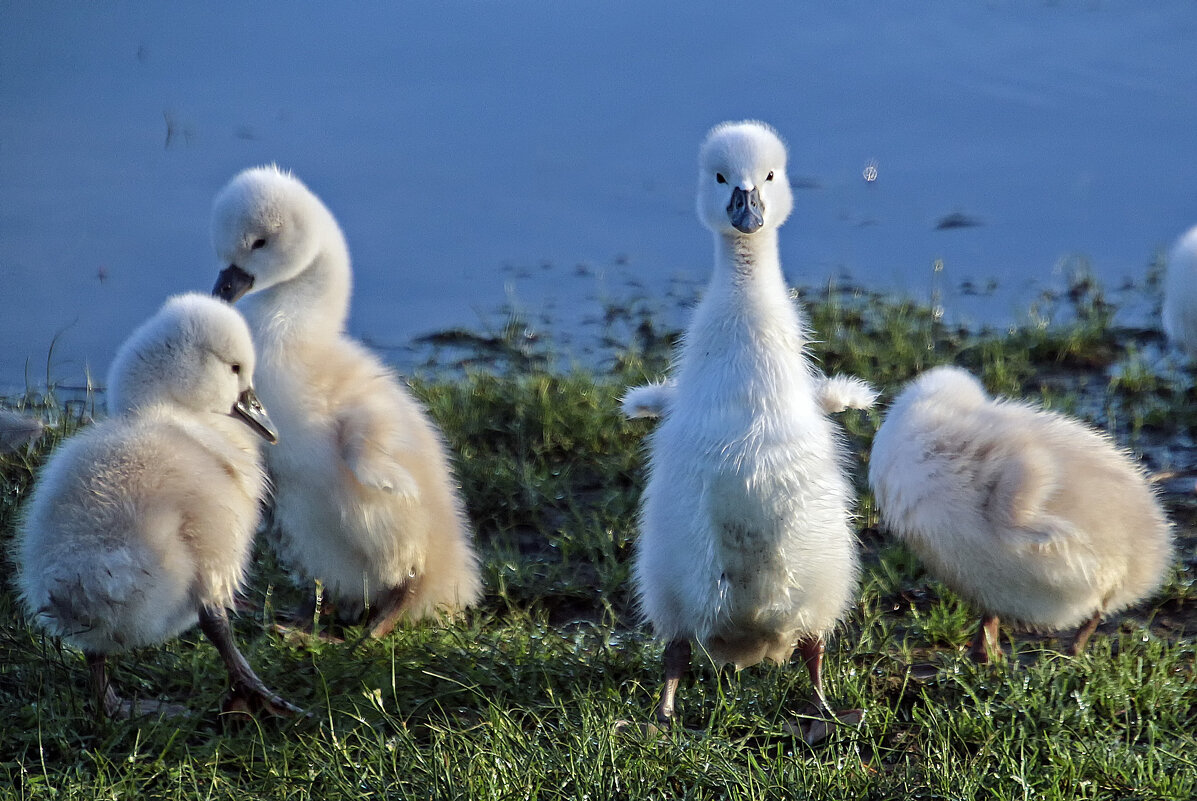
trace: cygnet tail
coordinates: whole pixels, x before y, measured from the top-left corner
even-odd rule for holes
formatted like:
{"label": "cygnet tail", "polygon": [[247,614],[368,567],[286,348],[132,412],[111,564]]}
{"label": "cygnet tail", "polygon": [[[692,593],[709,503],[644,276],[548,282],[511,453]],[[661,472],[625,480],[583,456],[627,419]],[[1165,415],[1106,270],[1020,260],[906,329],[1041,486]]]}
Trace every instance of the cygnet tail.
{"label": "cygnet tail", "polygon": [[850,408],[857,409],[868,409],[874,405],[879,393],[863,380],[852,376],[824,377],[816,389],[819,405],[827,414],[835,414]]}
{"label": "cygnet tail", "polygon": [[480,602],[483,594],[479,559],[468,541],[453,537],[439,543],[426,557],[426,572],[416,580],[413,594],[405,610],[405,616],[410,620],[439,617],[452,617],[461,610],[474,606]]}
{"label": "cygnet tail", "polygon": [[50,565],[40,576],[34,576],[26,581],[25,602],[30,612],[45,628],[58,636],[70,638],[89,638],[111,628],[113,623],[123,618],[130,604],[136,603],[148,576],[143,565],[129,547],[113,549],[77,549],[72,552],[70,563],[61,562]]}
{"label": "cygnet tail", "polygon": [[655,382],[629,389],[621,401],[621,409],[627,418],[656,418],[664,415],[676,393],[676,383],[668,380],[661,382]]}
{"label": "cygnet tail", "polygon": [[138,517],[136,530],[113,536],[77,537],[31,559],[26,554],[21,582],[23,599],[30,615],[49,632],[88,650],[103,652],[159,643],[194,623],[196,607],[194,585],[196,569],[191,553],[176,540],[182,521],[176,509],[147,510]]}

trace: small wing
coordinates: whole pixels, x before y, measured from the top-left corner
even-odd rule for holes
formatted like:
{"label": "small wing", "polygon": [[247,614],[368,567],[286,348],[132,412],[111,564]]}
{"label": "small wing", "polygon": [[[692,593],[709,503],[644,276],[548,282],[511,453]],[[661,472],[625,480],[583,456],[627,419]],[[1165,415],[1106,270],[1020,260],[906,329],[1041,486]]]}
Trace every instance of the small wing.
{"label": "small wing", "polygon": [[818,401],[825,413],[834,414],[850,408],[859,409],[867,409],[873,406],[879,393],[863,380],[852,376],[835,376],[822,378],[816,389]]}
{"label": "small wing", "polygon": [[670,380],[655,382],[629,389],[621,401],[621,409],[627,418],[655,418],[663,416],[676,393],[676,383]]}
{"label": "small wing", "polygon": [[996,530],[1004,533],[1013,547],[1041,549],[1059,547],[1075,539],[1078,533],[1075,525],[1065,518],[1050,513],[1046,505],[1059,488],[1057,461],[1049,449],[1024,441],[1019,446],[1016,457],[1006,460],[992,485],[985,504]]}
{"label": "small wing", "polygon": [[369,408],[364,406],[355,406],[342,410],[337,425],[338,450],[349,470],[363,486],[389,493],[418,499],[419,489],[415,477],[390,454],[392,445],[387,434],[390,430],[389,424],[376,425]]}

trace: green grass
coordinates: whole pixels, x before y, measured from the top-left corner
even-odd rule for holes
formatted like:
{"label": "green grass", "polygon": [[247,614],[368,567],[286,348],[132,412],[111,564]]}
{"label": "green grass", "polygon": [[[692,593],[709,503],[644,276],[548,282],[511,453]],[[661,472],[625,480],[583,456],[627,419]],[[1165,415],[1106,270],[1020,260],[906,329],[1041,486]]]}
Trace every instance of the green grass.
{"label": "green grass", "polygon": [[[1166,497],[1177,525],[1180,561],[1161,595],[1102,626],[1083,657],[1064,657],[1054,633],[1002,632],[1009,659],[992,667],[976,667],[964,656],[976,613],[923,573],[916,559],[881,533],[863,475],[880,412],[843,415],[860,494],[858,525],[866,569],[857,606],[829,645],[826,681],[833,702],[867,709],[866,722],[812,748],[786,735],[783,722],[800,708],[809,690],[803,669],[762,665],[736,674],[697,663],[678,694],[684,729],[651,739],[619,723],[649,721],[659,687],[661,649],[636,619],[627,574],[649,422],[622,420],[616,404],[625,386],[662,374],[674,332],[657,330],[650,314],[634,313],[618,346],[592,371],[562,365],[549,342],[525,338],[516,320],[491,336],[456,334],[433,344],[458,348],[411,380],[459,455],[459,472],[484,558],[485,601],[453,625],[418,625],[354,647],[280,638],[262,625],[299,595],[264,549],[247,594],[262,612],[238,619],[237,633],[247,657],[269,685],[314,713],[311,721],[223,727],[216,714],[226,680],[214,649],[195,630],[174,642],[119,657],[113,675],[125,693],[187,701],[195,717],[169,721],[97,722],[90,716],[83,659],[24,625],[9,581],[0,584],[0,799],[682,798],[1187,799],[1197,794],[1197,572],[1191,498]],[[1030,397],[1110,427],[1155,470],[1182,464],[1189,452],[1177,448],[1197,421],[1189,377],[1159,378],[1143,367],[1152,332],[1118,330],[1091,284],[1075,294],[1070,322],[977,333],[947,327],[928,307],[854,290],[802,293],[824,369],[866,376],[890,397],[906,379],[937,363],[958,363],[979,373],[991,390]],[[85,404],[59,410],[51,397],[33,408],[58,424],[35,451],[0,457],[0,539],[9,542],[16,513],[43,456],[91,413]]]}

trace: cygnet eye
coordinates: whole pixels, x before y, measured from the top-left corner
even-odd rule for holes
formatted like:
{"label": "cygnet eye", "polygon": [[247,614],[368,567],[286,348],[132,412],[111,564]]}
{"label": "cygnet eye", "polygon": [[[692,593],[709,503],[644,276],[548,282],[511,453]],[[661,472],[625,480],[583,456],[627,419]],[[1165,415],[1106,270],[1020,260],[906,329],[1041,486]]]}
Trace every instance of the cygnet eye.
{"label": "cygnet eye", "polygon": [[235,363],[231,365],[232,372],[236,375],[240,375],[243,367],[239,364]]}
{"label": "cygnet eye", "polygon": [[774,172],[770,171],[767,176],[766,181],[772,181],[774,178]]}
{"label": "cygnet eye", "polygon": [[717,183],[722,184],[726,184],[726,179],[721,173],[717,173],[716,176]]}
{"label": "cygnet eye", "polygon": [[261,248],[266,245],[266,238],[257,238],[251,245],[251,250],[256,250]]}

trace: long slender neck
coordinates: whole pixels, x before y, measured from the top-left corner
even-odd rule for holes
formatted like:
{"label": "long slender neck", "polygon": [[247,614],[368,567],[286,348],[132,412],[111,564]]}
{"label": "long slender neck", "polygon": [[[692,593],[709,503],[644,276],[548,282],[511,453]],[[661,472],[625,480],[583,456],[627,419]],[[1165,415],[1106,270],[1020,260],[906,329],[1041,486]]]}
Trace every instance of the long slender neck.
{"label": "long slender neck", "polygon": [[717,408],[760,411],[774,406],[783,396],[788,403],[813,401],[813,374],[804,350],[805,334],[797,306],[791,300],[779,263],[775,229],[751,235],[715,235],[716,262],[712,279],[685,333],[676,374],[679,383],[695,387],[709,399],[718,397]]}
{"label": "long slender neck", "polygon": [[777,228],[772,228],[750,235],[730,235],[718,233],[714,234],[715,254],[715,266],[707,295],[732,308],[722,312],[744,317],[744,322],[755,327],[781,328],[778,332],[793,336],[801,336],[801,324],[796,310],[790,299],[779,261]]}
{"label": "long slender neck", "polygon": [[343,332],[348,317],[351,288],[351,277],[348,249],[343,236],[332,220],[321,247],[304,270],[294,277],[247,297],[245,312],[263,339],[276,341],[289,340],[327,340]]}
{"label": "long slender neck", "polygon": [[729,234],[717,232],[714,235],[716,269],[725,269],[744,275],[754,272],[754,267],[759,267],[767,271],[780,271],[778,251],[778,228],[769,228],[754,234]]}

